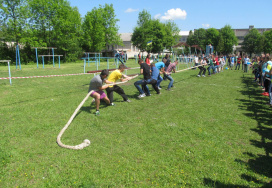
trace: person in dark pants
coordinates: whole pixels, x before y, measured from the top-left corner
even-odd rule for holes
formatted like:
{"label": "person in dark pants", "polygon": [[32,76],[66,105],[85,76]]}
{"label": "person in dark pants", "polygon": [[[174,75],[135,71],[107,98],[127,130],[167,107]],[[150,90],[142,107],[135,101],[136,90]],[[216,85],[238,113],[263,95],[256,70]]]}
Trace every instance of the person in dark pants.
{"label": "person in dark pants", "polygon": [[205,56],[203,60],[201,60],[200,64],[204,66],[201,66],[197,67],[200,69],[199,74],[196,76],[201,77],[201,74],[203,78],[204,76],[205,78],[206,68],[205,69],[204,65],[207,65],[206,58]]}
{"label": "person in dark pants", "polygon": [[[115,92],[117,93],[123,98],[124,102],[131,102],[126,95],[123,89],[117,85],[113,85],[115,86],[110,86],[106,89],[108,98],[110,99],[110,104],[113,105],[114,105],[113,100],[113,92]],[[125,81],[130,80],[130,77],[127,76],[122,74],[122,73],[125,69],[125,65],[121,64],[118,69],[114,71],[109,75],[108,80],[108,81],[113,82],[115,82],[120,79],[122,82]]]}
{"label": "person in dark pants", "polygon": [[[149,67],[146,63],[145,64],[141,58],[140,60],[139,58],[138,63],[140,66],[140,73],[143,74],[144,78],[143,80],[136,81],[134,84],[138,91],[139,91],[140,95],[139,94],[138,98],[146,97],[144,96],[149,96],[151,95],[149,90],[147,86],[147,84],[152,84],[153,87],[157,93],[158,94],[160,94],[160,91],[157,86],[157,80],[156,80],[151,77],[150,70],[150,65]],[[142,88],[140,87],[141,85],[142,87]],[[158,78],[158,75],[157,76]]]}

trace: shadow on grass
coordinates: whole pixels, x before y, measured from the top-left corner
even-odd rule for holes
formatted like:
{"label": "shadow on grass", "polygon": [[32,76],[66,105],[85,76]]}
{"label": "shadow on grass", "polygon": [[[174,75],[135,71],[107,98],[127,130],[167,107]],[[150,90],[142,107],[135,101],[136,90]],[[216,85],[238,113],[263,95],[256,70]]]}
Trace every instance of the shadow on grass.
{"label": "shadow on grass", "polygon": [[[268,97],[260,96],[261,92],[258,86],[249,75],[244,75],[242,78],[243,90],[241,90],[242,95],[248,96],[248,99],[241,99],[237,100],[242,104],[238,107],[242,110],[246,110],[248,112],[243,114],[255,120],[256,120],[257,124],[256,128],[250,129],[259,134],[261,139],[259,140],[250,140],[251,144],[256,147],[264,149],[265,154],[254,154],[248,151],[242,154],[246,155],[251,158],[247,161],[236,159],[235,161],[243,165],[250,171],[260,175],[272,178],[272,159],[271,155],[272,151],[272,115],[272,109],[265,105],[269,99]],[[213,187],[247,187],[247,186],[231,184],[227,184],[214,180],[207,178],[204,179],[204,184]],[[260,185],[257,187],[272,187],[272,182],[264,182],[257,179],[254,177],[242,173],[241,178],[249,182],[253,182]]]}

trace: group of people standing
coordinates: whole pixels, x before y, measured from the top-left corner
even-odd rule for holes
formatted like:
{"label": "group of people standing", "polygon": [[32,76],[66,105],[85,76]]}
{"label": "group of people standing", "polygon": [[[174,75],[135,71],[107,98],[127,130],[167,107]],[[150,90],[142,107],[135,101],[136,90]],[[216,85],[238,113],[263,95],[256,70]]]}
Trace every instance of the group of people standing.
{"label": "group of people standing", "polygon": [[226,58],[228,58],[228,68],[232,71],[235,66],[235,70],[239,70],[241,65],[241,69],[245,72],[248,72],[250,63],[250,60],[248,56],[246,55],[242,57],[243,56],[234,55],[230,55]]}
{"label": "group of people standing", "polygon": [[[208,71],[208,75],[211,76],[211,74],[215,74],[220,72],[223,71],[223,68],[226,63],[226,62],[223,56],[218,57],[220,56],[209,55],[208,57],[203,56],[195,57],[195,62],[198,62],[194,65],[198,66],[198,67],[200,70],[197,76],[200,77],[205,77],[206,71],[207,69]],[[198,63],[199,62],[201,63]]]}
{"label": "group of people standing", "polygon": [[[143,76],[143,79],[135,82],[134,85],[139,92],[138,98],[142,98],[147,96],[151,96],[150,91],[147,85],[151,84],[156,93],[159,94],[161,89],[160,83],[164,80],[168,80],[170,81],[166,90],[170,92],[174,81],[171,75],[173,71],[175,74],[176,65],[178,64],[178,60],[172,63],[167,53],[161,62],[154,63],[150,63],[148,55],[145,63],[142,58],[137,61],[140,66],[140,72]],[[100,115],[99,107],[100,105],[100,99],[103,99],[107,105],[112,106],[114,105],[113,100],[113,92],[117,93],[122,97],[124,102],[132,102],[128,98],[123,89],[119,86],[115,84],[118,79],[122,82],[127,81],[134,77],[122,74],[126,67],[124,64],[121,64],[118,69],[115,70],[109,74],[109,70],[105,69],[101,71],[100,75],[97,75],[91,79],[88,92],[91,92],[90,96],[94,98],[93,101],[96,105],[96,115]],[[106,90],[107,94],[105,94],[103,90]],[[103,85],[104,82],[107,85]],[[161,75],[163,75],[163,79]]]}
{"label": "group of people standing", "polygon": [[254,57],[252,62],[253,74],[255,75],[254,82],[258,83],[258,84],[262,89],[264,92],[260,94],[269,97],[269,102],[267,105],[271,107],[272,107],[272,86],[271,82],[272,74],[272,64],[271,59],[269,54],[261,54],[263,55]]}

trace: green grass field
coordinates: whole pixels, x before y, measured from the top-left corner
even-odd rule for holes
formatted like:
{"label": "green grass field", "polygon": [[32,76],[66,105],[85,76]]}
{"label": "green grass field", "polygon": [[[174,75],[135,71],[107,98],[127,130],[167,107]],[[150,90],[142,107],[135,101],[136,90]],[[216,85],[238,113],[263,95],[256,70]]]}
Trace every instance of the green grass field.
{"label": "green grass field", "polygon": [[[254,83],[252,74],[233,70],[225,70],[221,73],[203,78],[196,77],[199,69],[184,71],[173,75],[175,88],[170,92],[165,90],[169,82],[163,80],[161,94],[156,96],[155,91],[151,89],[152,96],[137,100],[138,93],[133,84],[139,77],[121,85],[132,102],[124,103],[119,95],[114,94],[115,106],[107,106],[102,102],[99,117],[94,115],[95,108],[90,99],[84,104],[72,123],[62,137],[62,143],[69,145],[76,145],[88,138],[92,144],[82,150],[70,150],[59,147],[56,142],[57,136],[87,93],[90,80],[93,76],[89,74],[73,76],[25,79],[13,79],[11,86],[8,80],[0,80],[0,161],[0,187],[162,187],[271,187],[272,171],[272,135],[271,118],[272,110],[266,105],[268,98],[261,95],[261,89]],[[83,73],[83,62],[78,63],[62,64],[60,69],[47,65],[38,69],[34,65],[22,66],[22,70],[17,70],[12,66],[12,76],[30,76],[77,73]],[[8,77],[8,71],[7,66],[0,66],[0,77]],[[139,69],[127,70],[127,74],[139,73]],[[139,66],[133,61],[129,61],[128,66],[133,67]],[[95,70],[95,65],[91,64],[86,70]],[[106,68],[106,63],[101,63],[100,69]],[[111,68],[116,67],[111,63]]]}

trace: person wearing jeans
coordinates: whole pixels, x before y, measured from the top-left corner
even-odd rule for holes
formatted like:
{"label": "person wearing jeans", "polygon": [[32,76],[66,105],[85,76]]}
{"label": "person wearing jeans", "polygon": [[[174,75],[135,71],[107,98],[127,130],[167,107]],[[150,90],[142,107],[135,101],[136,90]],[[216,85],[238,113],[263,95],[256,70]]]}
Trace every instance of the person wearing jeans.
{"label": "person wearing jeans", "polygon": [[[147,84],[152,84],[153,87],[156,91],[158,95],[160,92],[157,86],[157,81],[155,79],[151,78],[150,72],[150,68],[146,63],[145,64],[141,58],[140,60],[139,58],[138,63],[140,66],[140,73],[143,74],[144,78],[143,80],[136,81],[134,84],[135,88],[136,87],[140,94],[138,97],[141,98],[146,96],[150,96],[150,92],[147,86]],[[143,89],[139,86],[141,85],[143,88]],[[144,88],[144,92],[143,90]],[[146,95],[145,93],[146,91]]]}
{"label": "person wearing jeans", "polygon": [[174,63],[170,63],[170,64],[167,69],[165,73],[166,80],[167,78],[170,82],[167,89],[169,92],[172,86],[173,88],[173,83],[174,81],[172,77],[171,78],[171,73],[174,72],[175,74],[175,70],[177,63],[178,65],[178,63],[177,59]]}

